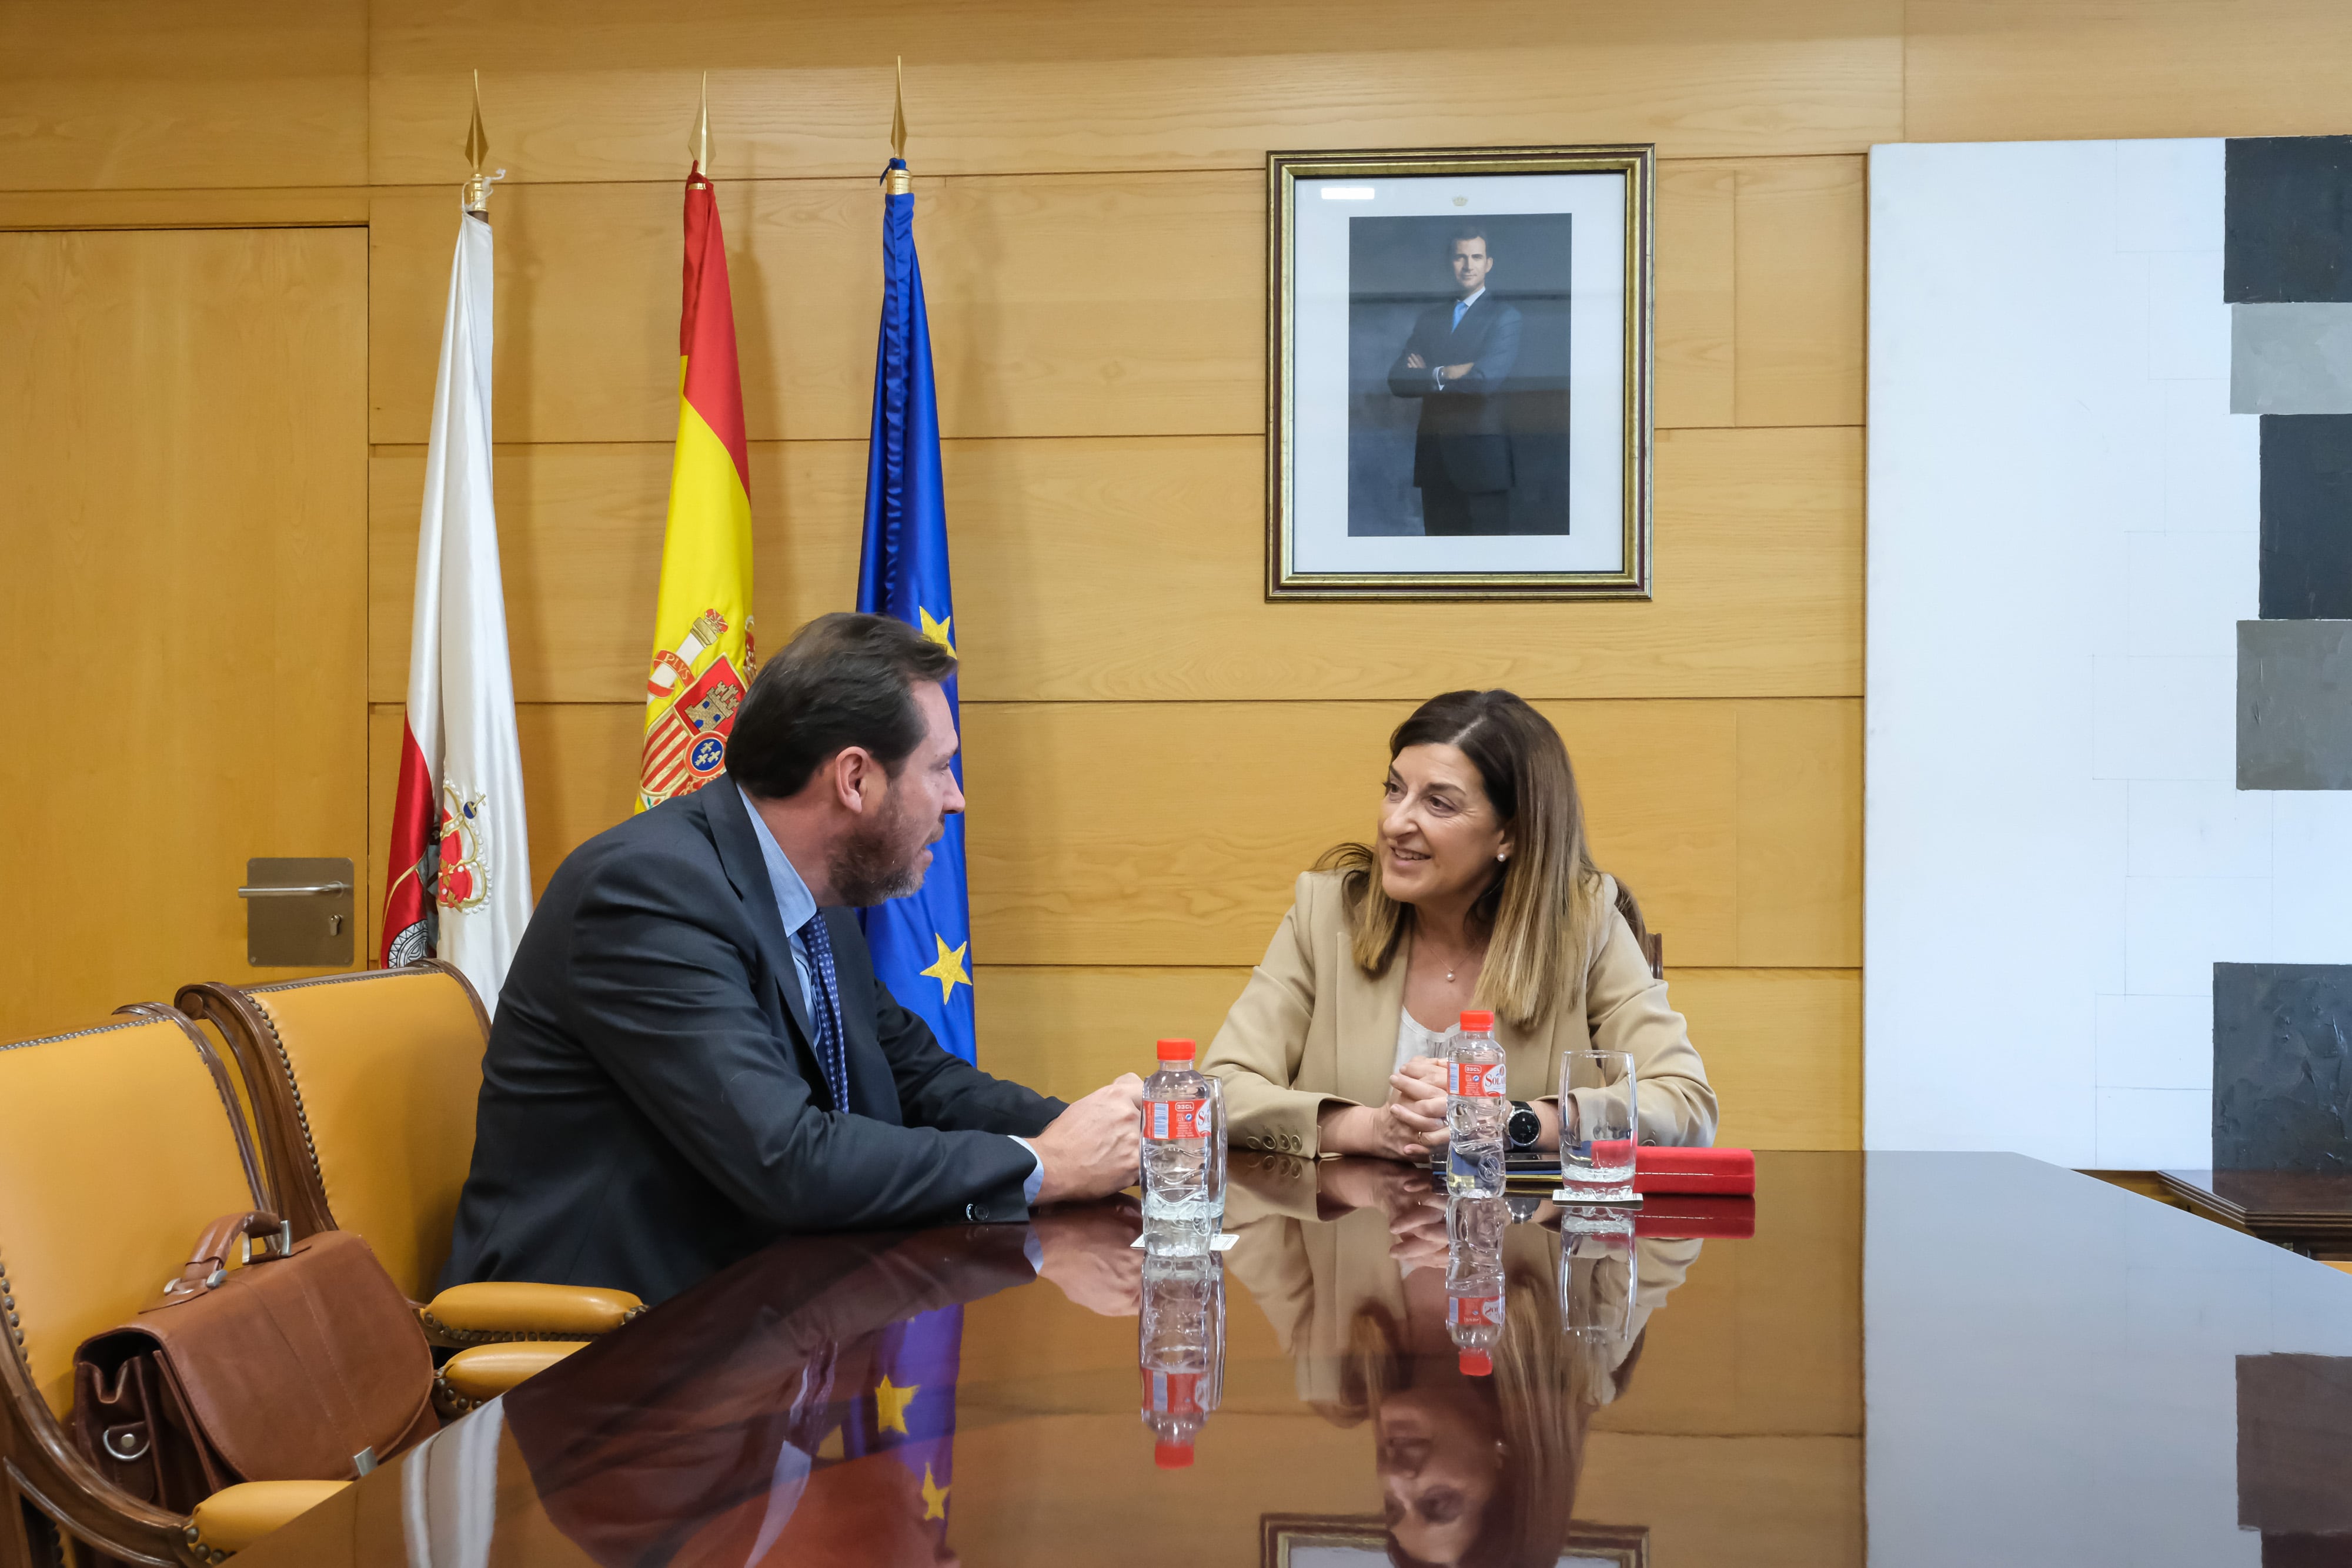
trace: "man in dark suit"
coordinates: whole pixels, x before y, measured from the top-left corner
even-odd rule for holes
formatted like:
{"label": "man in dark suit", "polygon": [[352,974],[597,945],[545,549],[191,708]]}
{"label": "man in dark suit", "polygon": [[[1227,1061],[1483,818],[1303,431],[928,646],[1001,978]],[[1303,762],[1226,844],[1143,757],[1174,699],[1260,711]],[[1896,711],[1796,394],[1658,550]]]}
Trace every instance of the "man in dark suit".
{"label": "man in dark suit", "polygon": [[948,814],[963,809],[951,764],[959,744],[940,684],[954,667],[949,650],[887,617],[834,614],[810,623],[755,676],[736,719],[723,777],[595,837],[566,857],[535,911],[502,988],[485,1060],[473,1163],[458,1207],[445,1284],[491,1279],[614,1286],[658,1301],[788,1232],[1025,1219],[1031,1205],[1107,1195],[1138,1179],[1139,1082],[1131,1073],[1069,1107],[950,1057],[877,980],[851,905],[874,904],[918,887]]}
{"label": "man in dark suit", "polygon": [[1517,356],[1522,323],[1521,313],[1488,292],[1487,280],[1495,263],[1490,239],[1481,227],[1465,225],[1449,242],[1449,262],[1459,298],[1422,313],[1389,375],[1392,394],[1423,400],[1416,438],[1413,479],[1423,497],[1425,536],[1506,534],[1515,468],[1500,394]]}

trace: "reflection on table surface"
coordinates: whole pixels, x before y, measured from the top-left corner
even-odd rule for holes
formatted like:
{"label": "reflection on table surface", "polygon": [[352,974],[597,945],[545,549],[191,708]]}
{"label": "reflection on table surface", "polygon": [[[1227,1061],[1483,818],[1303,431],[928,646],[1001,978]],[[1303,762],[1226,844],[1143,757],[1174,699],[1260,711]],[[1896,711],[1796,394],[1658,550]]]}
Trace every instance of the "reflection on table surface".
{"label": "reflection on table surface", "polygon": [[1147,1259],[1131,1204],[1065,1210],[1021,1226],[790,1239],[715,1278],[470,1416],[245,1555],[250,1564],[500,1565],[1051,1563],[2242,1563],[2351,1527],[2352,1413],[2292,1390],[2352,1386],[2352,1280],[2102,1183],[2011,1155],[1759,1155],[1756,1203],[1651,1201],[1634,1214],[1557,1207],[1538,1193],[1450,1206],[1421,1173],[1372,1162],[1236,1158],[1226,1224],[1236,1242],[1211,1259]]}

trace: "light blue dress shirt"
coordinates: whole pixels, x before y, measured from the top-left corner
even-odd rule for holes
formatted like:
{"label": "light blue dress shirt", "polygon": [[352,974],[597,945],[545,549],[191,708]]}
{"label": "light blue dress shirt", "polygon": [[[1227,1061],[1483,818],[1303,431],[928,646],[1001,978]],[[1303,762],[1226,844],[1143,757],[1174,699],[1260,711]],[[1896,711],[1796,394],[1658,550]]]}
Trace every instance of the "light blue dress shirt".
{"label": "light blue dress shirt", "polygon": [[[804,1009],[813,1019],[812,966],[801,931],[819,908],[805,883],[782,850],[746,792],[737,786],[735,790],[754,828],[792,956],[798,990]],[[1043,1161],[1028,1140],[1013,1137],[1033,1158],[1034,1169],[1024,1183],[1024,1201],[1034,1206],[1043,1183]]]}

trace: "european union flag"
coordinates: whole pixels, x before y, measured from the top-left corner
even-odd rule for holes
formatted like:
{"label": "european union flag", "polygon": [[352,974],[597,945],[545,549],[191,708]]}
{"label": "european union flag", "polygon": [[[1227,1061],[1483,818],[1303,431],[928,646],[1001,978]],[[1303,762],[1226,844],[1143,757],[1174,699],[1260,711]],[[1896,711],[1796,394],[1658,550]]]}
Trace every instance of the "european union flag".
{"label": "european union flag", "polygon": [[[913,199],[904,158],[893,158],[885,175],[884,295],[876,374],[858,610],[898,617],[954,653],[955,629],[943,501],[934,382],[921,281],[912,235]],[[861,918],[878,977],[897,999],[924,1019],[943,1049],[967,1061],[976,1060],[963,820],[951,815],[921,888],[916,894],[865,910]],[[951,674],[944,686],[951,714],[960,716],[957,679]]]}

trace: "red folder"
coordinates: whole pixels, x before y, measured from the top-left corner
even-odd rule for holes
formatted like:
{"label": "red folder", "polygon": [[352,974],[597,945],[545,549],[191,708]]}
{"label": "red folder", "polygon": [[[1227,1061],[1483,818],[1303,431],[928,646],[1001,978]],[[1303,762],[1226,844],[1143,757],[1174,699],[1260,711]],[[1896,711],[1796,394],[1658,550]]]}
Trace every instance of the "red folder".
{"label": "red folder", "polygon": [[1748,1197],[1755,1192],[1755,1166],[1753,1151],[1746,1148],[1717,1148],[1646,1145],[1636,1150],[1633,1188],[1643,1194],[1695,1194]]}

